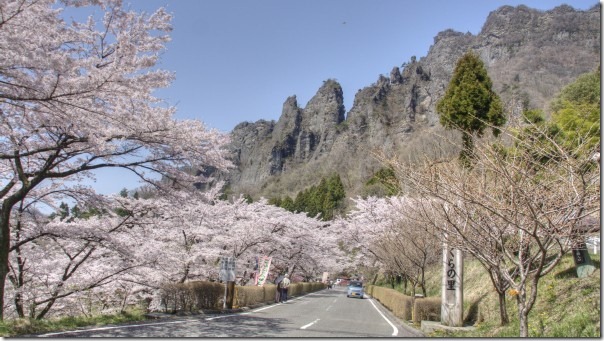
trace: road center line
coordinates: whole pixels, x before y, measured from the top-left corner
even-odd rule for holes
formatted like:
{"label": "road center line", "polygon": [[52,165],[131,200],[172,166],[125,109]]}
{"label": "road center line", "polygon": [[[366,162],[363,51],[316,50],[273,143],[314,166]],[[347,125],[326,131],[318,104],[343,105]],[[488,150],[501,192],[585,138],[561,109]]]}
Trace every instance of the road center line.
{"label": "road center line", "polygon": [[316,320],[308,324],[301,327],[299,328],[301,329],[305,329],[311,326],[320,320],[321,319],[316,319]]}
{"label": "road center line", "polygon": [[380,315],[388,322],[393,329],[392,337],[393,336],[397,336],[398,332],[398,330],[394,324],[381,312],[373,302],[373,299],[369,299],[369,301]]}

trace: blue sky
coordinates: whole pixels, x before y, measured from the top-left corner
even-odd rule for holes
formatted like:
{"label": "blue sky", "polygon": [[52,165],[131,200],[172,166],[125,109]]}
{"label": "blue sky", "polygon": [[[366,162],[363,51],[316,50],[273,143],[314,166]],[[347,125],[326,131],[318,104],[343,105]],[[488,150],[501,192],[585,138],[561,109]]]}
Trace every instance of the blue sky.
{"label": "blue sky", "polygon": [[[326,79],[335,78],[343,86],[346,110],[350,110],[356,91],[375,82],[380,74],[388,74],[393,66],[399,66],[415,55],[419,58],[426,55],[436,33],[449,28],[463,32],[478,33],[490,12],[503,5],[525,4],[529,7],[546,10],[566,2],[561,0],[536,1],[532,0],[474,0],[470,1],[430,0],[175,0],[123,0],[134,8],[149,11],[163,6],[174,15],[172,40],[162,58],[161,67],[176,72],[176,80],[170,88],[159,92],[160,96],[178,107],[178,117],[200,119],[212,127],[224,131],[231,131],[239,122],[263,119],[278,119],[284,100],[291,95],[297,95],[299,105],[304,107]],[[595,0],[565,1],[577,9],[587,9],[596,4]]]}
{"label": "blue sky", "polygon": [[[597,0],[470,0],[462,1],[440,0],[169,0],[124,0],[124,4],[138,10],[150,12],[163,6],[174,16],[172,38],[160,62],[160,68],[176,72],[176,79],[170,88],[160,90],[157,94],[178,109],[177,118],[194,118],[204,122],[210,127],[229,133],[240,121],[278,120],[284,100],[289,96],[296,94],[299,106],[304,107],[326,79],[334,78],[342,85],[346,111],[350,111],[356,91],[375,82],[380,74],[388,75],[393,66],[400,66],[414,56],[420,58],[426,55],[437,33],[449,28],[463,32],[479,33],[489,13],[504,5],[523,5],[542,10],[548,10],[566,2],[576,9],[585,10],[597,4]],[[125,187],[136,188],[135,178],[120,173],[119,180],[114,171],[101,171],[96,186],[101,193],[114,193]]]}

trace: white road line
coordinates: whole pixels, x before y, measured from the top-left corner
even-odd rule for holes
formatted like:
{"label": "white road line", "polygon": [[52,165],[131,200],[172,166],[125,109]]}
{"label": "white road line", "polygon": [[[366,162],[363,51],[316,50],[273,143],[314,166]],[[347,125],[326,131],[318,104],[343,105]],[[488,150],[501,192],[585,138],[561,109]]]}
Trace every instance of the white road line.
{"label": "white road line", "polygon": [[251,312],[243,312],[241,313],[235,314],[223,315],[209,318],[205,318],[206,321],[210,321],[212,320],[224,318],[236,316],[245,315],[251,314]]}
{"label": "white road line", "polygon": [[[280,303],[272,304],[268,306],[257,309],[250,312],[246,312],[242,313],[234,314],[220,316],[208,318],[204,319],[206,320],[213,320],[217,319],[230,317],[243,315],[247,315],[249,314],[258,312],[276,307],[281,305],[285,303],[282,302]],[[308,295],[313,295],[311,294],[313,293],[305,295],[290,299],[287,301],[293,301],[301,299]]]}
{"label": "white road line", "polygon": [[398,330],[394,324],[379,310],[375,304],[374,304],[372,299],[369,299],[369,301],[378,312],[390,325],[393,329],[392,337],[393,336],[397,336],[398,332]]}
{"label": "white road line", "polygon": [[251,311],[255,313],[256,312],[257,312],[269,309],[274,307],[280,304],[275,304],[277,305],[271,305],[261,308]]}
{"label": "white road line", "polygon": [[329,311],[332,306],[333,305],[330,305],[324,310]]}
{"label": "white road line", "polygon": [[305,329],[311,326],[320,320],[321,319],[316,319],[316,320],[308,324],[301,327],[299,328],[301,329]]}
{"label": "white road line", "polygon": [[39,335],[41,337],[51,336],[56,335],[74,333],[78,333],[94,331],[107,330],[116,329],[129,328],[145,326],[162,325],[171,324],[186,323],[195,322],[199,320],[185,320],[183,321],[164,322],[156,323],[152,323],[132,325],[123,326],[107,327],[103,327],[91,329],[68,331],[50,333]]}

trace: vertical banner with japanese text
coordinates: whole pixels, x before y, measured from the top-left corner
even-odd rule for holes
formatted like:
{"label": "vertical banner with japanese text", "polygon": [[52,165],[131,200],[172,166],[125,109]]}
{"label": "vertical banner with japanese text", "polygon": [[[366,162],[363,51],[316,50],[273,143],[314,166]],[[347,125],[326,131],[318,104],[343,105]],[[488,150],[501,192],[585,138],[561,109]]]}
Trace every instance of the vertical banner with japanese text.
{"label": "vertical banner with japanese text", "polygon": [[260,260],[257,285],[259,286],[263,286],[268,276],[272,257],[263,256],[261,260]]}

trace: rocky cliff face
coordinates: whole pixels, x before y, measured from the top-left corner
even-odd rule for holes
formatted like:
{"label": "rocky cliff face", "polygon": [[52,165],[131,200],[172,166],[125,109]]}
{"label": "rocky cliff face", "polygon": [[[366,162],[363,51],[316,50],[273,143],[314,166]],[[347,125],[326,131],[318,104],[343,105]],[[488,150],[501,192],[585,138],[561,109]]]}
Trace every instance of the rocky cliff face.
{"label": "rocky cliff face", "polygon": [[302,109],[293,95],[284,102],[282,113],[277,122],[260,121],[253,123],[242,122],[232,132],[231,150],[237,169],[226,176],[234,193],[270,196],[292,194],[319,181],[323,177],[335,171],[341,175],[349,195],[358,194],[360,186],[381,166],[370,156],[372,152],[378,150],[394,155],[409,156],[434,137],[427,137],[426,132],[441,129],[435,107],[438,100],[443,95],[457,61],[468,50],[476,51],[485,63],[496,90],[502,98],[509,115],[517,115],[526,108],[547,109],[547,103],[560,89],[581,74],[592,71],[600,64],[600,4],[587,11],[577,11],[566,4],[545,12],[522,6],[504,6],[489,15],[480,33],[475,35],[447,30],[437,35],[426,56],[418,60],[414,57],[400,67],[393,67],[388,77],[381,74],[375,83],[357,92],[352,109],[346,114],[344,109],[342,88],[335,80],[327,80],[312,99]]}

